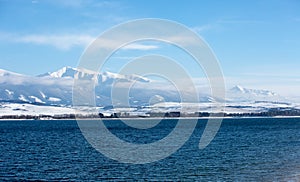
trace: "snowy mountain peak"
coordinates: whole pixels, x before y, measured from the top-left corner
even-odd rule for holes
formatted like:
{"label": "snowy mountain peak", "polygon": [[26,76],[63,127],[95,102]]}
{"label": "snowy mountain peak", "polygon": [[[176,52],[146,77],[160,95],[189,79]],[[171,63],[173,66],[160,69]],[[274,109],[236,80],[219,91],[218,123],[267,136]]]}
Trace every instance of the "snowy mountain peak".
{"label": "snowy mountain peak", "polygon": [[1,69],[0,70],[0,74],[1,78],[3,76],[23,76],[20,74],[16,73]]}
{"label": "snowy mountain peak", "polygon": [[124,75],[110,72],[106,71],[104,73],[103,71],[103,75],[102,73],[104,79],[111,78],[113,79],[133,81],[148,82],[152,81],[151,80],[145,77],[134,74],[128,75]]}
{"label": "snowy mountain peak", "polygon": [[50,72],[43,74],[37,76],[41,77],[45,77],[60,78],[73,78],[77,79],[82,78],[92,78],[97,77],[97,76],[99,73],[89,70],[85,69],[74,68],[69,66],[66,66],[54,72]]}
{"label": "snowy mountain peak", "polygon": [[271,91],[266,90],[250,89],[242,87],[238,85],[237,85],[233,87],[230,91],[237,94],[248,94],[258,96],[276,96],[277,94]]}
{"label": "snowy mountain peak", "polygon": [[74,68],[67,66],[57,70],[59,71],[44,73],[46,74],[39,75],[39,77],[43,77],[62,78],[72,78],[76,79],[93,80],[97,82],[103,82],[107,81],[110,82],[113,80],[131,81],[150,82],[150,79],[147,78],[142,76],[131,74],[133,75],[124,75],[116,73],[114,73],[106,71],[102,73],[97,72],[81,68]]}
{"label": "snowy mountain peak", "polygon": [[241,102],[248,101],[280,101],[285,100],[284,98],[275,93],[271,91],[266,90],[254,89],[245,88],[241,86],[237,85],[230,89],[228,93],[227,94],[227,98],[231,98],[228,100],[233,101],[237,101]]}
{"label": "snowy mountain peak", "polygon": [[245,89],[239,85],[234,86],[231,90],[232,91],[238,92],[245,93]]}
{"label": "snowy mountain peak", "polygon": [[73,78],[75,74],[77,71],[77,69],[75,68],[70,67],[66,66],[68,67],[64,67],[59,70],[55,72],[50,73],[49,76],[56,78],[69,77]]}
{"label": "snowy mountain peak", "polygon": [[120,79],[124,79],[125,77],[126,76],[122,75],[119,74],[106,71],[104,73],[103,71],[103,76],[110,77],[108,78]]}

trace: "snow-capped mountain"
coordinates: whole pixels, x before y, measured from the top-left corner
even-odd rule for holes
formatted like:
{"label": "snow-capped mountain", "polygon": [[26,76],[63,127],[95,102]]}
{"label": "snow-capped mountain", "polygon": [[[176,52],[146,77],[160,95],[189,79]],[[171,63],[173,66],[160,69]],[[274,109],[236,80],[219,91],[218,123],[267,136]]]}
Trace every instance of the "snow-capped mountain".
{"label": "snow-capped mountain", "polygon": [[0,76],[0,101],[11,102],[17,103],[20,102],[39,104],[60,105],[70,105],[72,97],[72,81],[65,79],[54,79],[34,77],[24,75],[14,74],[5,74],[5,76]]}
{"label": "snow-capped mountain", "polygon": [[76,68],[72,68],[72,67],[67,66],[65,67],[64,67],[54,72],[48,72],[37,76],[39,77],[43,77],[47,76],[56,78],[69,77],[74,78],[75,73],[77,70]]}
{"label": "snow-capped mountain", "polygon": [[38,104],[55,105],[72,105],[72,90],[74,79],[91,80],[95,82],[96,101],[97,105],[111,105],[111,89],[112,85],[116,80],[119,83],[129,84],[134,83],[140,84],[140,86],[131,90],[130,95],[130,102],[136,104],[144,104],[149,101],[150,97],[155,94],[161,94],[166,99],[171,101],[178,100],[173,91],[161,93],[161,88],[160,91],[154,88],[150,90],[150,87],[145,88],[144,84],[150,83],[151,79],[136,75],[123,75],[115,73],[107,72],[100,73],[71,67],[65,67],[54,72],[50,72],[36,76],[37,77],[23,75],[3,70],[0,70],[0,101],[11,102],[22,102]]}
{"label": "snow-capped mountain", "polygon": [[73,68],[68,66],[62,68],[57,71],[53,72],[49,72],[44,74],[38,75],[38,77],[43,77],[62,78],[69,78],[87,80],[92,80],[97,82],[100,84],[105,82],[109,82],[111,83],[115,80],[127,82],[134,81],[146,82],[150,82],[151,81],[147,78],[141,76],[135,75],[123,75],[115,73],[107,72],[107,71],[102,73],[96,72],[89,70],[85,69]]}
{"label": "snow-capped mountain", "polygon": [[21,74],[16,73],[8,71],[1,69],[0,70],[0,77],[14,76],[21,76]]}
{"label": "snow-capped mountain", "polygon": [[[136,75],[124,75],[108,72],[99,73],[81,69],[69,67],[65,67],[57,71],[51,72],[36,76],[28,76],[0,69],[0,115],[37,115],[44,114],[48,115],[59,114],[67,114],[74,113],[76,108],[72,107],[72,100],[74,81],[81,80],[93,81],[94,87],[96,104],[98,109],[92,111],[96,113],[100,111],[105,114],[110,114],[120,111],[144,116],[149,112],[165,112],[180,111],[182,105],[189,109],[185,111],[190,113],[197,112],[206,112],[247,113],[254,113],[267,112],[273,110],[300,112],[300,104],[289,102],[279,95],[271,91],[245,88],[240,86],[235,86],[227,91],[225,108],[220,110],[218,103],[221,100],[205,93],[199,94],[199,103],[189,100],[182,103],[177,89],[167,84]],[[129,86],[128,101],[118,100],[114,98],[114,102],[112,104],[112,90],[116,88],[122,93],[126,92]],[[89,107],[87,107],[84,113],[91,113]],[[86,95],[86,90],[83,90],[82,94]],[[130,108],[125,105],[129,102]],[[184,93],[188,96],[189,92]],[[117,86],[113,84],[117,82]]]}
{"label": "snow-capped mountain", "polygon": [[273,102],[280,101],[285,101],[285,99],[279,95],[271,91],[266,90],[252,89],[241,87],[243,86],[236,85],[227,92],[227,99],[228,101],[239,102],[258,101],[275,101]]}
{"label": "snow-capped mountain", "polygon": [[234,86],[230,91],[235,93],[236,94],[249,94],[257,96],[276,96],[277,94],[271,91],[265,90],[250,89],[242,87],[238,85]]}
{"label": "snow-capped mountain", "polygon": [[[111,97],[113,83],[118,82],[118,89],[122,89],[122,86],[127,89],[130,84],[129,102],[133,106],[139,106],[150,105],[154,103],[165,102],[180,102],[180,96],[176,88],[168,87],[168,85],[156,82],[144,77],[137,75],[124,75],[108,72],[99,73],[88,70],[69,67],[64,67],[58,71],[42,74],[34,77],[19,74],[3,70],[0,70],[0,102],[27,103],[32,103],[41,105],[62,105],[67,106],[72,105],[72,92],[74,80],[78,79],[85,80],[92,80],[95,84],[95,94],[96,104],[99,106],[106,106],[112,104]],[[277,94],[273,92],[265,90],[259,90],[244,88],[240,86],[236,86],[228,91],[226,100],[231,103],[233,102],[237,103],[246,102],[265,101],[274,102],[283,101],[284,99]],[[203,103],[211,103],[216,102],[217,98],[214,98],[209,95],[199,95],[199,101]],[[125,104],[121,101],[116,101],[120,106]]]}

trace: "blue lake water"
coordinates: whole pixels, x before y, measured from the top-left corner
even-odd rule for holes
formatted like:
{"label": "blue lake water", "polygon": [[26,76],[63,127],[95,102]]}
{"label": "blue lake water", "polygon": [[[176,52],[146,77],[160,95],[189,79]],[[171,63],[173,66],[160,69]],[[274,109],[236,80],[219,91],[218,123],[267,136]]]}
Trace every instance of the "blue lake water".
{"label": "blue lake water", "polygon": [[[190,138],[181,149],[167,158],[153,163],[136,165],[120,163],[105,157],[94,149],[85,139],[81,133],[76,121],[71,120],[49,121],[0,121],[0,181],[7,180],[69,180],[74,181],[99,180],[152,180],[156,181],[175,180],[183,180],[190,181],[194,180],[213,181],[300,181],[300,118],[251,118],[247,119],[225,119],[215,138],[206,149],[199,150],[198,145],[207,120],[199,120],[196,129]],[[110,131],[124,140],[137,143],[146,143],[161,139],[173,129],[177,122],[176,120],[164,120],[155,127],[147,130],[133,130],[120,121],[110,121],[104,122]]]}

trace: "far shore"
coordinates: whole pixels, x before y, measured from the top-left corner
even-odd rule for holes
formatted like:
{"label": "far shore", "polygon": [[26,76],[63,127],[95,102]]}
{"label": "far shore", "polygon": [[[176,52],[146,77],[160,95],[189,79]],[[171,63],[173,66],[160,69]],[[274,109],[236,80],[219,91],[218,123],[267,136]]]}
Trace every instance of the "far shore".
{"label": "far shore", "polygon": [[172,119],[180,119],[191,120],[195,119],[199,120],[216,119],[247,119],[254,118],[252,119],[267,118],[284,118],[282,119],[289,118],[300,118],[300,116],[244,116],[238,117],[227,116],[223,117],[130,117],[110,118],[66,118],[42,118],[38,119],[32,118],[17,118],[13,119],[9,118],[10,119],[0,118],[0,121],[16,121],[25,120],[23,121],[30,120],[37,120],[41,121],[46,120],[88,120],[102,120],[106,121],[115,120],[155,120],[159,119],[163,120]]}

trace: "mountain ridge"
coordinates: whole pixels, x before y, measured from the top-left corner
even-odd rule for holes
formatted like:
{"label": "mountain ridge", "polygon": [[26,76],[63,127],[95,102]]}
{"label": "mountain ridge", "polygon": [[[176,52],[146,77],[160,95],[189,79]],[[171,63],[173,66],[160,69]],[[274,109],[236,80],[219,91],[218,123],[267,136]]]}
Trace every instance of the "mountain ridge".
{"label": "mountain ridge", "polygon": [[[135,83],[138,87],[132,87],[129,94],[130,94],[129,103],[136,106],[144,105],[148,105],[152,97],[155,96],[166,102],[180,102],[180,97],[177,92],[177,90],[170,90],[166,89],[161,85],[157,86],[153,81],[145,77],[137,75],[122,75],[117,73],[105,72],[100,73],[67,66],[53,72],[49,72],[35,76],[28,76],[0,69],[0,101],[23,102],[43,104],[47,105],[72,106],[72,89],[74,79],[81,79],[92,80],[96,82],[95,93],[96,104],[104,106],[111,105],[111,91],[113,83],[117,82],[127,84]],[[283,100],[279,95],[271,91],[245,88],[238,85],[236,85],[228,91],[229,97],[225,99],[228,102],[271,101],[275,102]],[[216,102],[217,98],[214,98],[209,95],[201,95],[199,101],[209,103]]]}

